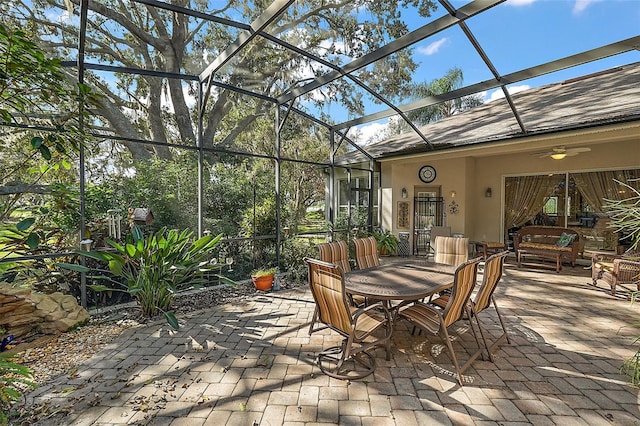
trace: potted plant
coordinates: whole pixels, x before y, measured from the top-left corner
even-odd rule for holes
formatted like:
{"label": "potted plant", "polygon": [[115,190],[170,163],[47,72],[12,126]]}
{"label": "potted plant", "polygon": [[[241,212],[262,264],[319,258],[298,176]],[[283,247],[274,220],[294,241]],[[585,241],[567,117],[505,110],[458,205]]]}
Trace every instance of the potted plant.
{"label": "potted plant", "polygon": [[271,268],[267,268],[257,269],[251,272],[251,277],[255,287],[258,290],[266,291],[271,289],[273,285],[275,275],[277,271],[277,268],[273,267]]}
{"label": "potted plant", "polygon": [[399,240],[396,235],[387,230],[382,230],[378,231],[374,231],[373,235],[376,240],[377,244],[378,250],[381,256],[393,255],[397,252]]}

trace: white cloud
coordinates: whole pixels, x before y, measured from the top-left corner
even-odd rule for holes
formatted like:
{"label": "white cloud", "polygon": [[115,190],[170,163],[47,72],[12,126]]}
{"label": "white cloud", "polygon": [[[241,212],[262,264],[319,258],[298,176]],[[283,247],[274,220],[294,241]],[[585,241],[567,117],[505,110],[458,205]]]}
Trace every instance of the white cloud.
{"label": "white cloud", "polygon": [[420,53],[427,55],[431,55],[437,53],[439,50],[448,40],[447,38],[443,38],[441,39],[436,41],[432,43],[425,47],[420,47],[416,50]]}
{"label": "white cloud", "polygon": [[505,4],[516,7],[525,6],[529,5],[533,3],[538,0],[507,0]]}
{"label": "white cloud", "polygon": [[[490,102],[499,99],[504,98],[504,93],[501,88],[489,93],[488,98],[485,93],[485,102]],[[526,85],[521,85],[519,86],[512,86],[508,87],[509,94],[514,94],[526,90],[530,89],[530,86]]]}
{"label": "white cloud", "polygon": [[380,124],[382,123],[370,123],[362,126],[357,129],[357,136],[353,139],[361,146],[365,146],[372,143],[377,142],[383,139],[387,133],[388,123]]}
{"label": "white cloud", "polygon": [[575,5],[574,3],[573,13],[575,14],[579,14],[592,4],[593,4],[598,2],[602,0],[576,0]]}

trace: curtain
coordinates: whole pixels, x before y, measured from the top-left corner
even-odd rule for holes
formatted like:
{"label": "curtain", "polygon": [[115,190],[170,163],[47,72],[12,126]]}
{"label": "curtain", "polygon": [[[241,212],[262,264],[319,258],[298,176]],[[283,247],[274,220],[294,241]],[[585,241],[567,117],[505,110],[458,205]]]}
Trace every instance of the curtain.
{"label": "curtain", "polygon": [[558,185],[565,177],[565,175],[541,175],[539,176],[527,176],[511,178],[507,178],[505,182],[505,225],[507,230],[511,228],[524,225],[528,221],[533,219],[536,215],[544,206],[547,199]]}
{"label": "curtain", "polygon": [[638,171],[634,170],[622,170],[620,171],[610,171],[579,173],[572,174],[576,187],[590,206],[597,212],[603,212],[603,206],[606,202],[605,199],[618,201],[630,196],[624,192],[624,187],[613,180],[615,179],[638,189],[640,183],[636,180],[638,176]]}

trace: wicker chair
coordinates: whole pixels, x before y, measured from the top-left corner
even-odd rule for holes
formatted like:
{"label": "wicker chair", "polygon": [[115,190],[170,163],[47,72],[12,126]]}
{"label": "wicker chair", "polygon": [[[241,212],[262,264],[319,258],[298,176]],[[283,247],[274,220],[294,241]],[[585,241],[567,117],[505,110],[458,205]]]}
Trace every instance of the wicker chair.
{"label": "wicker chair", "polygon": [[[382,302],[371,304],[362,308],[356,308],[349,303],[345,289],[344,271],[340,266],[310,258],[305,258],[308,268],[308,279],[318,315],[317,321],[324,324],[324,328],[328,328],[340,334],[343,338],[341,345],[325,350],[318,355],[317,362],[321,371],[329,376],[340,379],[356,379],[365,377],[373,373],[375,366],[375,358],[367,351],[376,346],[385,346],[388,361],[390,357],[390,341],[392,330],[392,316]],[[380,329],[385,329],[384,335],[377,337],[373,335]]]}
{"label": "wicker chair", "polygon": [[[592,259],[592,283],[596,287],[598,280],[603,280],[609,284],[611,288],[611,295],[616,296],[616,287],[620,286],[630,291],[640,291],[640,251],[636,250],[629,250],[622,255],[593,254]],[[635,290],[627,287],[625,285],[636,285]]]}
{"label": "wicker chair", "polygon": [[372,236],[368,237],[362,238],[357,238],[353,240],[355,251],[356,262],[359,269],[365,269],[380,265],[380,260],[378,252],[376,239]]}

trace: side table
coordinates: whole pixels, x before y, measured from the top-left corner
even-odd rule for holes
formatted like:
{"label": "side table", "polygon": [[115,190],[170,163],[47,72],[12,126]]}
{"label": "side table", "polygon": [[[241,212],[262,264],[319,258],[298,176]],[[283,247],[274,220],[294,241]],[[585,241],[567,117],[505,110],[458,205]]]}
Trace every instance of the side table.
{"label": "side table", "polygon": [[486,260],[489,255],[493,254],[498,253],[502,251],[507,250],[507,244],[502,242],[482,241],[473,241],[472,244],[474,244],[476,253],[482,253],[484,259]]}

